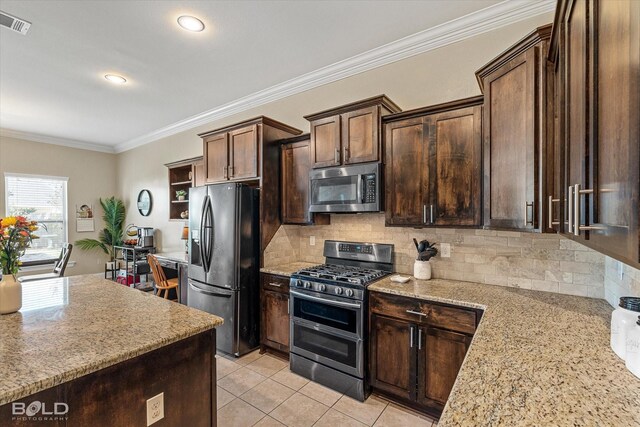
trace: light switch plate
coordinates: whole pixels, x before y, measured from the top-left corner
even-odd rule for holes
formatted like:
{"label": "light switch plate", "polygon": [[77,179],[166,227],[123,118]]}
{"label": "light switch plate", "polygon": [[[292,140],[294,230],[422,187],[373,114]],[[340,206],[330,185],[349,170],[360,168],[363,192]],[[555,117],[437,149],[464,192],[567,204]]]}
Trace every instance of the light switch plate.
{"label": "light switch plate", "polygon": [[147,412],[147,426],[149,426],[160,420],[164,417],[164,393],[161,393],[147,400],[147,406],[146,404]]}
{"label": "light switch plate", "polygon": [[440,245],[440,249],[441,257],[445,258],[449,258],[451,255],[451,245],[448,243],[441,243]]}
{"label": "light switch plate", "polygon": [[315,236],[310,236],[309,238],[309,242],[310,246],[315,246]]}
{"label": "light switch plate", "polygon": [[622,262],[618,261],[618,272],[619,280],[621,280],[621,282],[624,278],[624,265]]}

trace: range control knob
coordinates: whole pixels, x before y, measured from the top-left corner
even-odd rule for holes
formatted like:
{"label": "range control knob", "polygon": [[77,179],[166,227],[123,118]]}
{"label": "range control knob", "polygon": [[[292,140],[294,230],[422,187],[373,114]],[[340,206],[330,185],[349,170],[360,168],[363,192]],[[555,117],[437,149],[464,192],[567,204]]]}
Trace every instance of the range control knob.
{"label": "range control knob", "polygon": [[351,297],[353,297],[354,293],[354,291],[350,289],[347,289],[345,292],[346,296]]}
{"label": "range control knob", "polygon": [[303,285],[303,280],[299,279],[298,279],[295,284],[296,287],[302,287]]}
{"label": "range control knob", "polygon": [[335,292],[337,295],[341,295],[343,293],[343,289],[339,287],[336,287],[335,290]]}
{"label": "range control knob", "polygon": [[304,284],[304,288],[308,289],[311,288],[311,283],[307,281],[305,281]]}
{"label": "range control knob", "polygon": [[326,285],[324,284],[319,284],[318,286],[318,290],[322,292],[326,290]]}

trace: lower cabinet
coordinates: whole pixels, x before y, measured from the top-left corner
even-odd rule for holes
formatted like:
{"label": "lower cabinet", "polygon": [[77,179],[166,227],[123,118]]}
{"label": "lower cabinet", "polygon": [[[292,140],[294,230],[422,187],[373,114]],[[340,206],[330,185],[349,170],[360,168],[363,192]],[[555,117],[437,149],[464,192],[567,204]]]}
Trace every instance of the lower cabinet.
{"label": "lower cabinet", "polygon": [[369,368],[370,384],[373,390],[387,397],[435,416],[440,415],[448,398],[463,362],[481,313],[482,312],[437,304],[415,299],[372,292],[370,296],[370,333]]}
{"label": "lower cabinet", "polygon": [[261,352],[270,351],[282,355],[288,355],[289,351],[290,317],[289,314],[289,278],[287,277],[261,273]]}

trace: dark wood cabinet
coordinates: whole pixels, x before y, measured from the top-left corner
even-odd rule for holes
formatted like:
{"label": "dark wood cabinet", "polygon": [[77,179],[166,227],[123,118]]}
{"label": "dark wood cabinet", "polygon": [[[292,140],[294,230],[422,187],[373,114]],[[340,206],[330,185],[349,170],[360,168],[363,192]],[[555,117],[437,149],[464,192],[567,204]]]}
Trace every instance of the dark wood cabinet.
{"label": "dark wood cabinet", "polygon": [[[206,183],[211,184],[231,181],[242,182],[260,189],[260,224],[261,254],[263,252],[281,225],[280,206],[280,141],[301,134],[300,130],[264,116],[260,116],[243,122],[199,134],[203,141],[204,157],[204,169],[206,173]],[[263,260],[261,255],[261,266]]]}
{"label": "dark wood cabinet", "polygon": [[399,107],[384,95],[381,95],[367,99],[305,116],[310,122],[311,134],[311,164],[313,168],[318,168],[341,165],[381,161],[381,117],[402,111]]}
{"label": "dark wood cabinet", "polygon": [[281,355],[288,355],[289,351],[290,323],[289,306],[289,278],[287,277],[261,273],[261,352],[269,351]]}
{"label": "dark wood cabinet", "polygon": [[421,327],[418,332],[419,333],[417,346],[419,351],[418,372],[417,400],[420,404],[429,405],[434,402],[444,405],[448,398],[462,364],[471,341],[471,336],[438,328]]}
{"label": "dark wood cabinet", "polygon": [[564,210],[561,231],[567,236],[603,253],[636,267],[640,267],[640,207],[639,203],[640,175],[638,164],[640,157],[640,94],[640,3],[634,0],[604,1],[575,0],[558,2],[549,58],[555,62],[556,80],[563,86],[558,92],[558,104],[562,110],[556,136],[563,147],[562,206]]}
{"label": "dark wood cabinet", "polygon": [[552,166],[547,161],[548,142],[553,132],[553,120],[549,118],[548,106],[553,106],[553,102],[548,102],[548,85],[553,83],[553,67],[545,58],[552,25],[547,25],[536,30],[476,72],[477,78],[485,97],[483,118],[484,172],[484,227],[519,230],[542,231],[548,229],[543,224],[542,218],[547,211],[545,201],[548,193],[546,175]]}
{"label": "dark wood cabinet", "polygon": [[204,178],[203,157],[197,157],[164,164],[168,169],[169,193],[169,221],[188,221],[188,194],[183,201],[178,199],[175,192],[180,190],[189,192],[189,188],[204,185]]}
{"label": "dark wood cabinet", "polygon": [[478,226],[481,222],[481,191],[482,109],[483,97],[479,96],[386,116],[384,123],[386,224],[406,226]]}
{"label": "dark wood cabinet", "polygon": [[432,415],[439,416],[452,389],[478,323],[482,314],[481,311],[444,305],[422,300],[376,292],[370,292],[369,323],[370,336],[369,349],[369,376],[371,386],[375,392]]}
{"label": "dark wood cabinet", "polygon": [[281,198],[282,204],[281,211],[283,224],[297,224],[301,225],[314,224],[329,224],[330,218],[328,214],[313,214],[309,212],[309,173],[311,169],[310,160],[310,137],[308,133],[300,136],[281,141],[281,178]]}

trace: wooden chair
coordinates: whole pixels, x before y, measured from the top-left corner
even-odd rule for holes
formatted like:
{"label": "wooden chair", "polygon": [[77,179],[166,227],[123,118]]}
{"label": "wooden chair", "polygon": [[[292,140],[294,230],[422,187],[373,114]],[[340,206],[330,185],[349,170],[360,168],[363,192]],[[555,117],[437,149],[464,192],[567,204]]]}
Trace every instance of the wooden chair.
{"label": "wooden chair", "polygon": [[170,290],[176,288],[176,296],[179,291],[179,278],[167,279],[162,267],[155,256],[151,254],[147,254],[147,260],[152,272],[153,277],[155,282],[156,291],[156,295],[162,298],[162,294],[164,290],[164,298],[168,300]]}

